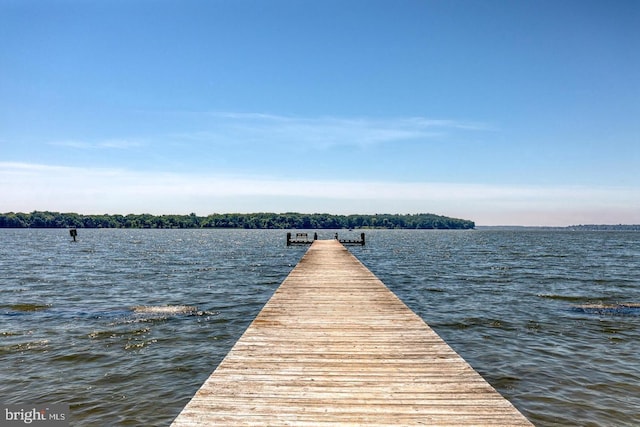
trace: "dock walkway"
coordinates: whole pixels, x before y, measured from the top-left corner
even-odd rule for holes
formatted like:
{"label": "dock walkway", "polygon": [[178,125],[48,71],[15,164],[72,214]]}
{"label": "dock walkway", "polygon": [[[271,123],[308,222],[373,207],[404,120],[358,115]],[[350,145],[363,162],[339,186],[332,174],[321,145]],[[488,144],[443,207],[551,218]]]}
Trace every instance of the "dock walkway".
{"label": "dock walkway", "polygon": [[344,425],[383,426],[434,425],[443,426],[532,426],[530,422],[496,391],[375,276],[336,240],[317,240],[310,248],[232,349],[174,421],[172,426],[332,426]]}

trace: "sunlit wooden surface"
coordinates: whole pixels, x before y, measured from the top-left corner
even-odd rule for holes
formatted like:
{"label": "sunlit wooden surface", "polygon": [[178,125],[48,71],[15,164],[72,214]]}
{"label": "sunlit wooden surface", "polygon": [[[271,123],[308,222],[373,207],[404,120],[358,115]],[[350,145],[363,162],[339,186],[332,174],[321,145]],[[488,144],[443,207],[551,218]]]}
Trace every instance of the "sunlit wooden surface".
{"label": "sunlit wooden surface", "polygon": [[379,280],[336,240],[318,240],[311,245],[308,251],[229,353],[175,420],[172,426],[330,426],[347,425],[380,426],[437,425],[442,426],[518,426],[531,425],[512,405],[497,392]]}

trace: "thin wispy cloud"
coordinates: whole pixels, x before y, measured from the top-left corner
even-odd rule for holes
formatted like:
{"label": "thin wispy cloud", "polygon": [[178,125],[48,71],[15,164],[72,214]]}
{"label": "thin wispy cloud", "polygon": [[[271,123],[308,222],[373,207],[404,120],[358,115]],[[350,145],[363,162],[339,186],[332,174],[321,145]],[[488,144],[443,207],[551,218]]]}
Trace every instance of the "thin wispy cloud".
{"label": "thin wispy cloud", "polygon": [[145,144],[139,140],[125,139],[106,139],[98,141],[74,140],[65,140],[48,142],[48,145],[67,148],[71,148],[83,150],[107,150],[111,149],[116,150],[124,150],[141,147]]}
{"label": "thin wispy cloud", "polygon": [[354,146],[362,148],[389,143],[397,143],[407,141],[427,141],[444,138],[456,132],[465,131],[486,131],[492,129],[488,124],[417,117],[379,118],[301,117],[256,113],[218,112],[188,112],[177,114],[189,115],[191,120],[197,118],[198,128],[175,133],[170,136],[192,141],[248,143],[267,142],[284,146],[302,146],[312,149],[325,149],[337,146]]}
{"label": "thin wispy cloud", "polygon": [[[164,111],[137,111],[130,121],[141,125],[128,130],[129,135],[99,140],[81,136],[74,138],[59,138],[45,144],[56,149],[52,154],[60,156],[57,163],[68,162],[69,149],[84,154],[83,165],[103,166],[135,166],[133,168],[163,170],[182,169],[188,164],[190,169],[236,171],[283,172],[281,164],[295,158],[322,164],[324,168],[311,171],[315,176],[336,174],[353,168],[344,168],[350,161],[359,162],[364,174],[374,174],[368,170],[380,161],[395,165],[389,171],[401,171],[403,161],[430,155],[433,146],[442,147],[446,144],[481,139],[491,126],[480,123],[412,116],[408,117],[345,117],[325,116],[305,117],[264,113]],[[147,126],[149,121],[162,122],[162,126]]]}
{"label": "thin wispy cloud", "polygon": [[257,200],[263,201],[264,210],[289,211],[347,213],[378,213],[389,212],[388,206],[394,206],[393,211],[410,213],[431,212],[471,219],[482,225],[509,224],[510,217],[526,218],[529,225],[568,225],[580,222],[597,222],[596,218],[610,218],[614,222],[640,223],[640,193],[638,189],[626,187],[544,186],[492,185],[468,183],[413,182],[407,183],[377,181],[281,179],[272,176],[189,173],[142,172],[119,168],[86,168],[36,164],[0,162],[0,185],[3,189],[2,203],[24,211],[39,209],[93,213],[190,213],[206,214],[215,212],[256,211],[251,206]]}

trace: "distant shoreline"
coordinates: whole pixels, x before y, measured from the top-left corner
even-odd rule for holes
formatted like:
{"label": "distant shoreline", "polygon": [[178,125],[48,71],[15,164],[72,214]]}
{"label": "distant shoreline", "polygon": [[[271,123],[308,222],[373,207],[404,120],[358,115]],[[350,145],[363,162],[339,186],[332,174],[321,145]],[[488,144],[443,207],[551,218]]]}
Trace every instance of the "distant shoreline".
{"label": "distant shoreline", "polygon": [[212,228],[235,229],[439,229],[474,229],[476,225],[473,221],[426,213],[412,214],[337,215],[322,213],[307,214],[294,212],[280,213],[238,213],[212,214],[205,216],[199,216],[194,213],[188,215],[114,214],[92,215],[43,211],[36,211],[29,213],[8,213],[0,214],[0,228],[137,228],[160,229],[172,228],[191,229]]}
{"label": "distant shoreline", "polygon": [[522,230],[548,230],[552,231],[554,230],[587,231],[640,231],[640,224],[587,224],[585,225],[555,226],[487,226],[479,225],[474,228],[477,230],[510,230],[515,231]]}

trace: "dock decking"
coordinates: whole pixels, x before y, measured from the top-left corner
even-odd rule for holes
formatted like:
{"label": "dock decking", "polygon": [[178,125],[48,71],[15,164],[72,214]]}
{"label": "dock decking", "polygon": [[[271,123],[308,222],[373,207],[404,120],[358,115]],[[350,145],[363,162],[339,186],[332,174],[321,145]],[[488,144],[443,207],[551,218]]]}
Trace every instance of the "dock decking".
{"label": "dock decking", "polygon": [[336,240],[319,240],[314,242],[299,263],[288,276],[239,340],[174,421],[172,426],[281,426],[288,425],[317,427],[342,425],[385,426],[431,425],[448,426],[532,426],[530,422],[496,391],[377,278]]}
{"label": "dock decking", "polygon": [[[287,246],[296,245],[304,245],[311,244],[318,239],[317,233],[314,233],[313,240],[309,240],[308,233],[296,233],[295,238],[292,238],[292,233],[288,232],[286,236],[286,242]],[[344,245],[359,245],[364,246],[366,241],[365,238],[365,233],[361,233],[359,239],[355,238],[347,239],[339,238],[337,233],[335,233],[335,239]]]}

